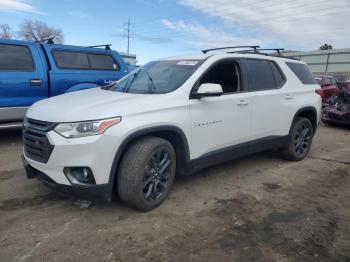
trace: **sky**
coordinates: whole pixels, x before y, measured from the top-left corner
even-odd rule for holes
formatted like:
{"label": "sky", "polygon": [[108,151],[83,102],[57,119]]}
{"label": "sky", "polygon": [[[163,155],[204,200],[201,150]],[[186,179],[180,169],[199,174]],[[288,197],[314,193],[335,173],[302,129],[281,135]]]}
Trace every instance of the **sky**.
{"label": "sky", "polygon": [[53,27],[63,29],[65,44],[86,46],[111,43],[113,49],[126,52],[127,42],[124,31],[125,23],[130,19],[132,26],[132,38],[130,42],[130,53],[136,54],[140,64],[162,57],[198,52],[206,48],[237,45],[260,45],[267,48],[277,47],[292,50],[315,50],[325,43],[332,44],[334,48],[345,48],[350,47],[349,23],[350,11],[350,0],[240,0],[98,0],[0,0],[0,24],[9,24],[13,30],[17,30],[20,23],[25,19],[29,19],[42,21]]}

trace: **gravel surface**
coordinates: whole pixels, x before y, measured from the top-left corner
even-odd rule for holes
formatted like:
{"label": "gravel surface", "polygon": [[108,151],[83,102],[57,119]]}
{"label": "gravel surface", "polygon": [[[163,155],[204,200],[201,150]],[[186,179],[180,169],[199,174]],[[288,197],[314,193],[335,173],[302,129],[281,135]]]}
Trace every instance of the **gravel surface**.
{"label": "gravel surface", "polygon": [[38,181],[26,179],[20,160],[21,146],[21,135],[19,130],[0,131],[0,261],[185,261],[350,261],[350,128],[321,126],[318,131],[308,158],[301,162],[288,162],[281,159],[276,152],[268,152],[254,155],[208,168],[189,177],[177,177],[168,199],[157,209],[148,213],[143,213],[124,207],[117,198],[110,204],[94,203],[90,205],[79,205],[76,201],[56,195]]}

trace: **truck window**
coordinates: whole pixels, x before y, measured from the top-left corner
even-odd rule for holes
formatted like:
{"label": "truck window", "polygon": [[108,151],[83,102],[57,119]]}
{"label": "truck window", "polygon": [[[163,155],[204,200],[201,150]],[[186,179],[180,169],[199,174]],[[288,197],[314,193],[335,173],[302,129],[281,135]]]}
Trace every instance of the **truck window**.
{"label": "truck window", "polygon": [[303,84],[317,84],[317,82],[311,72],[307,65],[299,63],[287,62],[287,65],[293,72]]}
{"label": "truck window", "polygon": [[56,63],[59,68],[64,69],[88,69],[90,68],[87,53],[82,52],[66,51],[58,50],[56,50],[52,52]]}
{"label": "truck window", "polygon": [[30,49],[26,46],[17,45],[1,44],[0,45],[0,71],[33,71],[36,69],[35,68],[32,56]]}
{"label": "truck window", "polygon": [[248,85],[249,90],[247,91],[256,91],[269,90],[273,89],[278,88],[277,83],[276,85],[274,73],[272,69],[271,62],[266,60],[250,59],[246,59],[246,64],[249,86]]}
{"label": "truck window", "polygon": [[90,63],[90,69],[95,70],[113,70],[117,71],[121,68],[119,66],[113,58],[109,55],[97,54],[93,54],[89,53],[88,55]]}
{"label": "truck window", "polygon": [[109,55],[99,54],[95,54],[84,52],[70,51],[56,50],[52,53],[58,67],[62,69],[71,69],[94,70],[109,70],[118,71],[120,68],[117,62]]}

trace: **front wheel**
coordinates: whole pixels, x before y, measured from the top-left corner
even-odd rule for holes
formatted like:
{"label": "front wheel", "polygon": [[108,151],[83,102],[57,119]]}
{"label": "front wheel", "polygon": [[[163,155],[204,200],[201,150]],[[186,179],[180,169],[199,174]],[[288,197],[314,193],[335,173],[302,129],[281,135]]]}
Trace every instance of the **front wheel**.
{"label": "front wheel", "polygon": [[173,147],[167,140],[156,137],[146,137],[138,140],[131,145],[126,152],[122,160],[118,174],[117,185],[119,195],[123,202],[142,211],[149,211],[160,205],[167,195],[175,177],[176,163],[176,155]]}
{"label": "front wheel", "polygon": [[305,158],[309,151],[311,146],[314,133],[313,127],[309,119],[302,117],[297,117],[293,123],[289,136],[288,141],[287,147],[282,150],[282,154],[285,159],[293,161],[299,161]]}

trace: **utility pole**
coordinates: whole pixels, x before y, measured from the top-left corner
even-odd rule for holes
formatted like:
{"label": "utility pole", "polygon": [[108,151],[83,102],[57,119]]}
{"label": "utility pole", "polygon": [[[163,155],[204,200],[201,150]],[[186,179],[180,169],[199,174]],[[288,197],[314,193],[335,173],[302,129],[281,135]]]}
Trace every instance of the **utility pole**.
{"label": "utility pole", "polygon": [[130,48],[130,40],[133,36],[132,35],[134,24],[130,22],[130,18],[129,17],[128,22],[124,23],[124,27],[125,37],[127,37],[127,54],[129,54]]}

